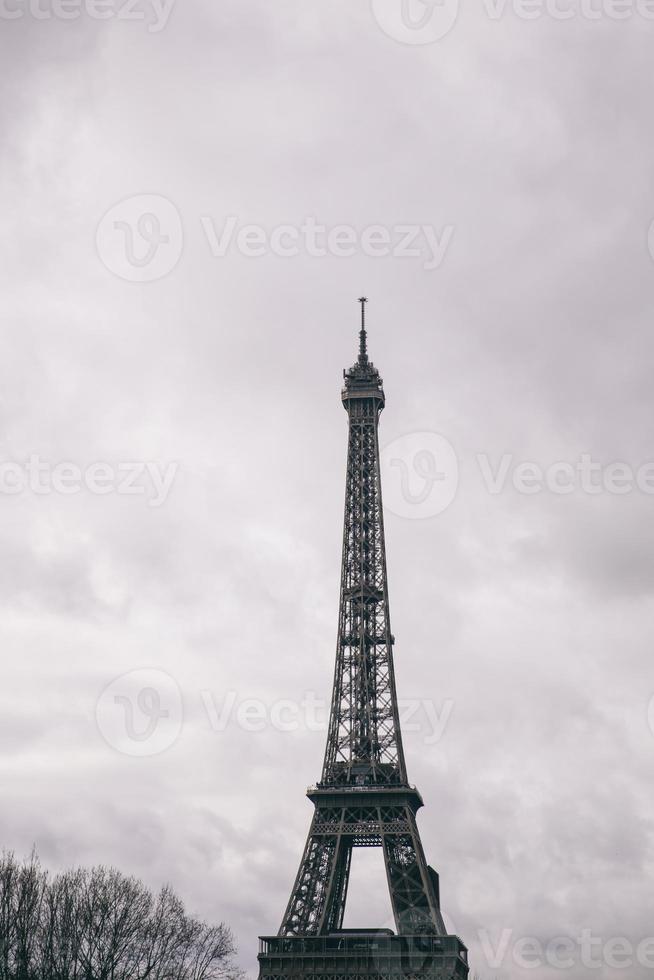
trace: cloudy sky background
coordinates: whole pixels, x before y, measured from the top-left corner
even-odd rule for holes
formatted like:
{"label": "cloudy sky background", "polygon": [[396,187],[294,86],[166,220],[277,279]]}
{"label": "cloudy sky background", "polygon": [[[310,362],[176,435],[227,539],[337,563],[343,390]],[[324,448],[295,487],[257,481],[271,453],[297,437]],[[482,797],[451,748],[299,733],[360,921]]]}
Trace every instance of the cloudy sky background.
{"label": "cloudy sky background", "polygon": [[[584,452],[602,465],[651,461],[654,264],[646,241],[654,211],[653,24],[636,13],[628,20],[489,17],[478,0],[464,0],[454,29],[435,43],[409,46],[383,32],[367,1],[179,0],[163,30],[149,31],[149,21],[36,19],[31,13],[0,23],[4,85],[0,97],[3,350],[0,385],[1,459],[76,463],[149,461],[180,466],[165,504],[149,507],[147,495],[24,493],[1,496],[3,678],[0,690],[0,845],[25,854],[34,843],[48,868],[108,862],[156,887],[170,881],[192,911],[235,928],[243,966],[255,968],[256,936],[277,931],[312,815],[303,790],[319,776],[325,733],[302,717],[294,732],[245,730],[235,710],[248,697],[267,705],[329,695],[336,632],[346,428],[339,396],[342,371],[356,354],[357,295],[369,295],[370,351],[386,382],[380,440],[401,455],[407,433],[439,432],[455,447],[460,485],[449,508],[419,520],[400,492],[401,465],[384,470],[391,599],[400,695],[452,713],[437,743],[426,713],[405,738],[410,775],[426,798],[419,822],[429,860],[441,873],[443,905],[484,980],[532,975],[511,961],[516,938],[593,935],[639,941],[651,934],[654,735],[650,729],[654,498],[644,493],[519,493],[508,478],[502,493],[488,493],[478,460],[576,464]],[[212,255],[201,220],[209,216],[220,231],[228,215],[269,230],[281,224],[420,225],[454,229],[442,265],[427,271],[421,258]],[[182,216],[183,248],[171,273],[150,283],[128,282],[102,264],[95,233],[103,215],[126,197],[163,194]],[[98,729],[95,706],[108,683],[136,668],[169,675],[181,691],[184,724],[170,748],[145,758],[118,751]],[[357,868],[350,925],[385,924],[386,904],[365,898],[382,866]],[[511,929],[507,958],[494,970],[480,953],[479,930],[495,945]],[[226,699],[235,709],[222,726],[205,706],[221,711]],[[604,964],[593,977],[625,975]],[[589,975],[578,960],[569,977]]]}

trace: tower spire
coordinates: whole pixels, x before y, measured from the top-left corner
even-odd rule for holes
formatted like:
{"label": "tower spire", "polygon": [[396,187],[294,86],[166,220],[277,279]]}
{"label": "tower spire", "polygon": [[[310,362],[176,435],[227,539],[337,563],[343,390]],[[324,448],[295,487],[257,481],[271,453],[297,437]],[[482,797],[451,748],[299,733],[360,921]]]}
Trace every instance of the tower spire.
{"label": "tower spire", "polygon": [[358,359],[360,364],[366,364],[368,359],[367,354],[367,335],[365,321],[365,306],[368,301],[366,297],[360,297],[358,301],[361,305],[361,323],[360,336],[359,357]]}

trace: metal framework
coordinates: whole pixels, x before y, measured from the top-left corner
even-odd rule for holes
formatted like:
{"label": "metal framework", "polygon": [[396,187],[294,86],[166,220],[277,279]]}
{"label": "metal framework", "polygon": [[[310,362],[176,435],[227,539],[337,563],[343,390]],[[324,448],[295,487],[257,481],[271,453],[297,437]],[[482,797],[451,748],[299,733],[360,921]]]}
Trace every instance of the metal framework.
{"label": "metal framework", "polygon": [[[361,298],[361,324],[358,360],[344,375],[342,400],[349,417],[349,428],[338,640],[328,736],[321,781],[307,793],[316,808],[291,896],[277,937],[262,937],[260,955],[260,980],[282,980],[289,977],[335,978],[409,976],[429,980],[447,980],[468,975],[466,949],[457,937],[447,936],[440,909],[438,875],[426,862],[416,822],[416,811],[423,804],[419,792],[408,784],[399,720],[393,663],[393,643],[389,613],[378,434],[378,420],[385,403],[382,379],[367,354],[365,298]],[[357,846],[382,848],[397,934],[372,930],[358,931],[359,954],[344,940],[352,931],[342,930],[352,851]],[[376,952],[383,933],[383,971]],[[314,945],[321,936],[327,945]]]}

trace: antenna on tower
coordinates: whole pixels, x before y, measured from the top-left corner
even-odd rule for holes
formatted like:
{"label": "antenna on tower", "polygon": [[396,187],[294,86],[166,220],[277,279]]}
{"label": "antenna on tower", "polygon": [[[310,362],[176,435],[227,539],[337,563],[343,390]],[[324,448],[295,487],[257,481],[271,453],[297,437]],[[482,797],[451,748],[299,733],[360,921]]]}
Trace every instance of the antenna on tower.
{"label": "antenna on tower", "polygon": [[367,360],[367,336],[365,322],[365,306],[368,301],[366,297],[360,297],[358,301],[361,305],[361,323],[360,338],[359,361],[364,364]]}

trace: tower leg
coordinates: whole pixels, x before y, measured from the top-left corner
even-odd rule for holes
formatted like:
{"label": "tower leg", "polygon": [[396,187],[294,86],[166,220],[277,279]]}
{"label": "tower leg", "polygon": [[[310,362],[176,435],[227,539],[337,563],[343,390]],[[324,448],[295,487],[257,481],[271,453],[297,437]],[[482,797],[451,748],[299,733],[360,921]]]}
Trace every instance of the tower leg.
{"label": "tower leg", "polygon": [[427,865],[413,813],[408,808],[401,814],[407,828],[406,832],[398,834],[385,834],[383,841],[387,877],[396,925],[398,934],[428,934],[445,935],[446,931],[439,904],[438,892],[435,886],[435,874]]}
{"label": "tower leg", "polygon": [[[336,894],[342,896],[340,905],[344,905],[349,867],[349,860],[346,867],[343,863],[342,844],[339,833],[338,814],[323,815],[317,810],[314,815],[295,883],[278,935],[315,935],[324,931],[329,897]],[[328,817],[326,829],[324,816]]]}

